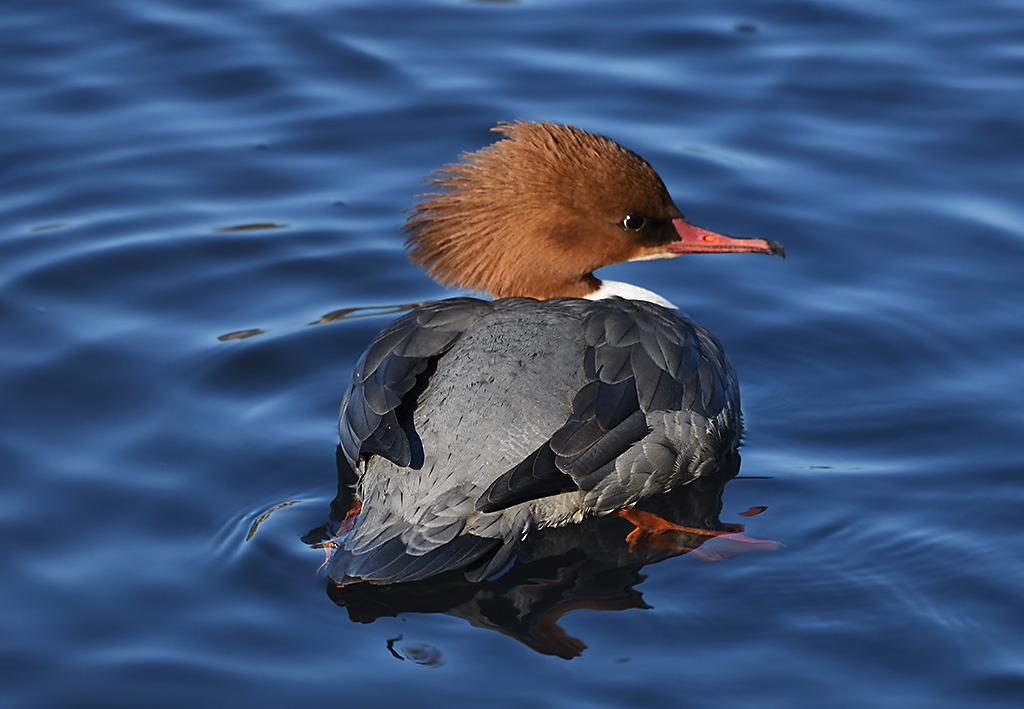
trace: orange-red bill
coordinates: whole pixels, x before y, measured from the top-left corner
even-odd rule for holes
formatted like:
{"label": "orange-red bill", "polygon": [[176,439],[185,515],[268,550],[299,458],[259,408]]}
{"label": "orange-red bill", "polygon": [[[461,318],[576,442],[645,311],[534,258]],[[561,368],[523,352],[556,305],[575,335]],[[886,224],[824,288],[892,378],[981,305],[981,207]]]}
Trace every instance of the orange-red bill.
{"label": "orange-red bill", "polygon": [[673,219],[673,224],[681,240],[667,244],[666,248],[677,253],[749,252],[778,255],[785,259],[785,253],[783,247],[777,242],[768,239],[732,237],[720,234],[689,223],[683,218]]}

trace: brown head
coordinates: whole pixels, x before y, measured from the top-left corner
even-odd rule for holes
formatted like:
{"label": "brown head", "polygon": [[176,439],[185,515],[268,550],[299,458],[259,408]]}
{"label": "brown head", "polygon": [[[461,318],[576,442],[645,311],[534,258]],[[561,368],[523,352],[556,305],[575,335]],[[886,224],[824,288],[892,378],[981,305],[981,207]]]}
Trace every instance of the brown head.
{"label": "brown head", "polygon": [[443,284],[489,293],[495,297],[528,296],[540,299],[559,296],[585,297],[601,285],[592,271],[611,263],[678,256],[683,253],[715,251],[749,251],[783,254],[779,244],[763,240],[726,237],[688,224],[673,202],[659,176],[644,159],[607,138],[564,125],[521,121],[500,124],[493,129],[506,137],[434,173],[428,180],[441,187],[442,191],[421,195],[404,226],[412,262],[427,267],[430,275]]}

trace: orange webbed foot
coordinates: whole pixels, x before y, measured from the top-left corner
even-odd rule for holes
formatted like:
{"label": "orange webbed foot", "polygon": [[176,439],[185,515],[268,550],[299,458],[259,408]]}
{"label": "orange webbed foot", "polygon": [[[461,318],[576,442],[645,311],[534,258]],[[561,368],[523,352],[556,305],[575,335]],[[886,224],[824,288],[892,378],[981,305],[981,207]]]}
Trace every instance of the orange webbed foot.
{"label": "orange webbed foot", "polygon": [[346,534],[353,528],[356,518],[361,511],[362,505],[361,501],[354,498],[348,510],[337,531],[330,539],[324,542],[319,546],[324,549],[325,554],[325,558],[323,562],[317,569],[317,574],[329,563],[334,549],[338,548],[338,540]]}
{"label": "orange webbed foot", "polygon": [[632,508],[623,508],[611,512],[636,526],[625,538],[629,543],[631,552],[640,548],[673,550],[681,554],[691,552],[696,558],[707,561],[719,560],[754,549],[775,550],[780,547],[777,542],[749,537],[739,533],[743,531],[743,525],[728,524],[725,530],[711,530],[677,525],[654,514]]}

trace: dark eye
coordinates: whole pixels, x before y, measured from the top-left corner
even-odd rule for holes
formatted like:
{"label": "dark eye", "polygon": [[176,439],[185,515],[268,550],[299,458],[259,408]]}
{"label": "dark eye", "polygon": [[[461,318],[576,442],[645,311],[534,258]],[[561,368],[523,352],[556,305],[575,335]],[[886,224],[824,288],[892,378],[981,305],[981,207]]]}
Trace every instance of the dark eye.
{"label": "dark eye", "polygon": [[625,217],[621,223],[623,228],[630,231],[638,232],[644,228],[647,222],[646,217],[642,214],[636,212]]}

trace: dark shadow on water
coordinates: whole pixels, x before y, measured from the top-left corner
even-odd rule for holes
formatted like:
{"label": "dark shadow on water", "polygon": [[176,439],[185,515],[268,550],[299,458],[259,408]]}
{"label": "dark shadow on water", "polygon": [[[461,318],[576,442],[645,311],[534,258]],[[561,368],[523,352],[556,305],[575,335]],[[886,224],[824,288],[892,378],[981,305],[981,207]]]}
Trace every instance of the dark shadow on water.
{"label": "dark shadow on water", "polygon": [[[720,474],[643,503],[637,507],[682,527],[719,533],[714,535],[672,529],[661,533],[637,536],[631,523],[617,516],[591,517],[576,525],[534,531],[524,540],[510,566],[483,582],[470,582],[463,571],[455,570],[421,582],[379,586],[359,582],[341,587],[329,581],[327,594],[335,603],[346,608],[352,622],[367,623],[405,613],[443,613],[464,619],[474,626],[494,630],[517,640],[540,653],[570,659],[579,655],[587,647],[583,641],[567,634],[557,623],[564,614],[574,609],[619,610],[649,607],[636,587],[644,580],[643,566],[685,554],[710,562],[756,549],[775,550],[776,543],[743,536],[741,525],[723,523],[719,520],[723,488],[738,472],[740,460],[737,453],[723,465]],[[330,546],[331,530],[337,528],[351,502],[349,467],[342,463],[339,467],[339,493],[331,507],[331,523],[310,532],[302,541],[315,546]]]}

